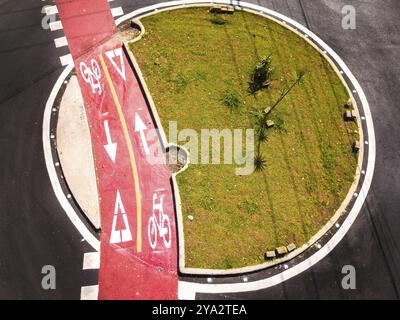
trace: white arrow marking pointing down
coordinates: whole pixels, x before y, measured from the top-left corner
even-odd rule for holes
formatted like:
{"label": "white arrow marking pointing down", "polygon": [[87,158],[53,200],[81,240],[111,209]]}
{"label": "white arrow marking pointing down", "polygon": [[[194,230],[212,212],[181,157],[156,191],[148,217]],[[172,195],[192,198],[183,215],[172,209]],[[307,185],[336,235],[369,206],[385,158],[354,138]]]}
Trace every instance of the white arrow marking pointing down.
{"label": "white arrow marking pointing down", "polygon": [[139,132],[142,142],[144,150],[147,156],[150,153],[146,138],[145,139],[144,130],[147,130],[147,128],[142,120],[138,114],[136,112],[135,119],[135,132]]}
{"label": "white arrow marking pointing down", "polygon": [[107,139],[107,145],[104,145],[106,151],[110,157],[113,162],[115,163],[117,148],[117,143],[113,143],[111,137],[108,121],[106,119],[104,122],[104,126]]}

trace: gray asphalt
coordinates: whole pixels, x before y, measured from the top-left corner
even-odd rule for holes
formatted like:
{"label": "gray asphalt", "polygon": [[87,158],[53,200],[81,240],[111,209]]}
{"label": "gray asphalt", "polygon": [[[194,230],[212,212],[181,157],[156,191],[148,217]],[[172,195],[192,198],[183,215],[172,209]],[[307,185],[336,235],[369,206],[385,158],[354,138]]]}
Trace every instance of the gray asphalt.
{"label": "gray asphalt", "polygon": [[[83,254],[91,250],[68,219],[55,197],[50,182],[44,160],[42,141],[42,123],[45,104],[52,88],[62,69],[58,59],[59,52],[54,45],[54,34],[47,30],[42,29],[42,6],[51,3],[33,0],[16,1],[8,0],[0,2],[0,185],[0,299],[80,299],[80,286],[96,284],[96,274],[82,270]],[[43,290],[41,283],[43,276],[41,272],[44,265],[53,265],[56,269],[56,290]]]}
{"label": "gray asphalt", "polygon": [[[343,1],[339,0],[274,0],[251,1],[289,16],[308,27],[332,47],[344,60],[358,79],[368,98],[374,119],[377,147],[376,169],[372,186],[363,210],[345,238],[325,259],[304,273],[277,286],[261,291],[237,294],[211,295],[201,294],[196,298],[256,299],[398,299],[400,287],[400,214],[400,180],[398,176],[400,162],[399,143],[400,138],[399,115],[397,105],[400,100],[400,65],[400,0]],[[53,39],[58,35],[41,28],[41,7],[51,2],[31,0],[18,1],[4,0],[0,2],[0,151],[0,190],[2,194],[0,198],[0,299],[78,299],[81,285],[92,284],[95,274],[82,271],[83,252],[91,251],[67,218],[55,197],[48,178],[43,156],[41,136],[44,106],[51,89],[62,70],[58,58],[64,51],[54,47]],[[57,267],[57,290],[47,292],[40,287],[41,269],[46,263]],[[355,6],[357,13],[357,30],[342,30],[341,25],[341,8],[349,3]],[[357,290],[346,290],[341,289],[342,265],[353,264],[357,272]],[[116,0],[111,3],[113,7],[122,6],[125,13],[159,1],[134,0]]]}

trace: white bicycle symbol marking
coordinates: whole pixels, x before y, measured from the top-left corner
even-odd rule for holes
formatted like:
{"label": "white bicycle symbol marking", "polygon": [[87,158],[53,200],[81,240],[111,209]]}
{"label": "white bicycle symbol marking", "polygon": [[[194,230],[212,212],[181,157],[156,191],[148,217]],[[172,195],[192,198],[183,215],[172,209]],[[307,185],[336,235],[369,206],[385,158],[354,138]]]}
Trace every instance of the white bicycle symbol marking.
{"label": "white bicycle symbol marking", "polygon": [[93,94],[97,93],[96,92],[100,95],[102,94],[102,90],[100,81],[101,75],[101,70],[96,60],[92,59],[91,62],[91,68],[90,68],[83,62],[80,63],[80,70],[83,78],[86,83],[90,84]]}
{"label": "white bicycle symbol marking", "polygon": [[[156,249],[158,237],[162,238],[166,248],[171,248],[171,226],[169,218],[164,212],[163,205],[163,197],[160,198],[160,202],[156,204],[157,194],[153,194],[153,215],[149,218],[148,227],[148,235],[151,249]],[[157,210],[159,214],[157,218],[156,212]]]}

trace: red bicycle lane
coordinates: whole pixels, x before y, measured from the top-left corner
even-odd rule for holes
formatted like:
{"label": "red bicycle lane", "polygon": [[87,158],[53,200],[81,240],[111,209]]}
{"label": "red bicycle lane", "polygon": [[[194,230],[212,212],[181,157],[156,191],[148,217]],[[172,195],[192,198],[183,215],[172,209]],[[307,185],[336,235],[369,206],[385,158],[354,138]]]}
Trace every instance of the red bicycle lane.
{"label": "red bicycle lane", "polygon": [[69,48],[73,57],[78,57],[92,50],[109,39],[115,34],[116,30],[115,22],[110,11],[110,8],[107,0],[55,0],[64,31],[68,41]]}
{"label": "red bicycle lane", "polygon": [[[165,163],[159,138],[155,133],[155,127],[145,98],[138,81],[130,66],[121,44],[117,44],[114,48],[105,53],[107,58],[101,58],[103,70],[114,99],[115,104],[123,129],[130,159],[135,188],[136,206],[136,248],[132,251],[120,253],[119,250],[110,250],[110,246],[104,249],[109,258],[102,261],[100,271],[100,298],[124,298],[133,294],[140,299],[177,299],[177,247],[174,208],[172,193],[172,188],[170,182],[171,174]],[[119,266],[126,269],[125,273],[118,272],[116,265],[107,263],[108,261],[119,262]],[[114,287],[118,284],[118,290],[110,290],[105,287],[106,283]],[[134,281],[130,282],[126,281],[126,274],[134,276]],[[113,281],[109,281],[109,274],[113,274]],[[130,144],[133,150],[128,150]],[[118,296],[113,294],[118,291]]]}
{"label": "red bicycle lane", "polygon": [[[161,143],[157,135],[149,135],[155,128],[149,108],[139,83],[126,57],[121,41],[114,37],[104,43],[87,50],[85,54],[78,56],[87,45],[82,45],[75,51],[71,47],[75,43],[69,39],[74,37],[74,29],[81,27],[77,25],[71,25],[65,31],[74,60],[89,122],[94,155],[100,202],[102,228],[99,279],[99,299],[177,299],[177,247],[174,206],[170,181],[170,173],[163,161],[152,162],[154,150],[162,150]],[[73,13],[66,10],[67,14],[58,8],[65,29],[64,18]],[[93,39],[89,36],[89,42],[93,44]],[[159,152],[156,158],[161,161]]]}

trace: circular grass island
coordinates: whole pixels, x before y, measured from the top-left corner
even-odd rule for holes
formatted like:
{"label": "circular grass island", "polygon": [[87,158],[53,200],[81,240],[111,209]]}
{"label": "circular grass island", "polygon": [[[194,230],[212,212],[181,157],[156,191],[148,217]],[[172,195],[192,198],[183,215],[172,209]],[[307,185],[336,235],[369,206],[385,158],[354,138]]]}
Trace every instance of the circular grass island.
{"label": "circular grass island", "polygon": [[[233,14],[213,14],[205,7],[166,11],[141,19],[146,31],[140,40],[129,45],[139,65],[153,99],[164,130],[168,138],[170,121],[177,121],[178,130],[189,128],[200,133],[202,129],[255,129],[256,170],[249,175],[236,175],[237,164],[189,164],[188,168],[176,176],[182,203],[185,247],[185,268],[230,269],[265,263],[265,252],[293,243],[299,248],[310,240],[334,215],[346,197],[355,179],[358,156],[352,149],[353,142],[359,139],[357,121],[344,121],[345,105],[351,96],[329,62],[311,45],[296,33],[267,18],[244,11],[237,11]],[[254,89],[254,72],[264,62],[268,67],[268,80]],[[262,127],[260,120],[267,120],[271,126]],[[267,115],[264,110],[275,105]]]}

